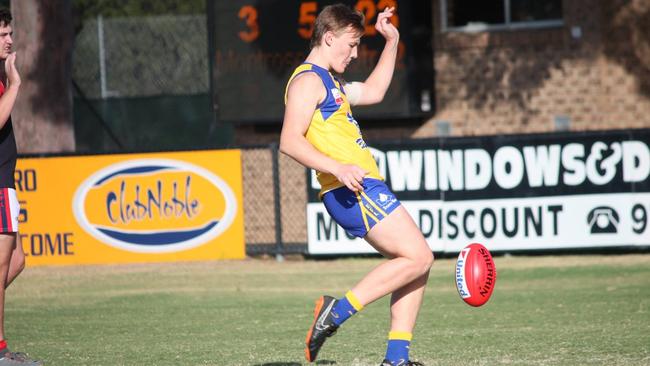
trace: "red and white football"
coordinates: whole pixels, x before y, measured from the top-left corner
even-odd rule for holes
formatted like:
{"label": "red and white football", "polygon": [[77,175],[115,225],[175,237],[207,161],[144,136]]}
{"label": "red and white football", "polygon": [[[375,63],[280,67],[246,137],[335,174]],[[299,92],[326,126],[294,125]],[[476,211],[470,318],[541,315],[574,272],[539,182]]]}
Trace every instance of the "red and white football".
{"label": "red and white football", "polygon": [[494,262],[492,256],[486,247],[478,243],[472,243],[461,250],[456,263],[455,281],[458,292],[463,301],[472,306],[478,307],[486,303],[490,298],[494,289],[497,274]]}

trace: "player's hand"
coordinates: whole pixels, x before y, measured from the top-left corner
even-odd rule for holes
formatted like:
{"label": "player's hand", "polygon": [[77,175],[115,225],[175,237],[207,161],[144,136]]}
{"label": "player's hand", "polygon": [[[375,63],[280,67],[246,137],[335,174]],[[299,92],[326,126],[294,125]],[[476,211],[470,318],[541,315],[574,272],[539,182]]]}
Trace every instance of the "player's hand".
{"label": "player's hand", "polygon": [[363,179],[368,172],[356,165],[352,164],[341,164],[338,168],[334,173],[337,179],[342,183],[349,189],[355,192],[359,191],[363,191]]}
{"label": "player's hand", "polygon": [[16,58],[16,52],[12,52],[5,61],[5,72],[7,76],[10,88],[11,86],[15,87],[19,86],[21,82],[21,78],[18,72],[15,64]]}
{"label": "player's hand", "polygon": [[390,22],[390,18],[394,15],[395,9],[394,7],[387,7],[378,15],[375,27],[380,34],[385,38],[387,42],[392,41],[397,42],[399,39],[399,32],[395,26]]}

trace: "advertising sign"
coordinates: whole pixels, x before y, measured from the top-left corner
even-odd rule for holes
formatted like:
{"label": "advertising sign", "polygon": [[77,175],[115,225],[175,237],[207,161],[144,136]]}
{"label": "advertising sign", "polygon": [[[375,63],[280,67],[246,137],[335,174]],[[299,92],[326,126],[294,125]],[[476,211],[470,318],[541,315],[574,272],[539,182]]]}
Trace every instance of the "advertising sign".
{"label": "advertising sign", "polygon": [[[440,252],[457,252],[471,242],[481,242],[491,250],[511,251],[568,248],[589,248],[627,246],[650,246],[650,130],[505,136],[428,140],[406,145],[375,144],[373,151],[382,175],[423,232],[432,250]],[[314,174],[310,174],[309,201],[307,210],[308,224],[308,250],[312,254],[359,253],[374,252],[363,240],[349,237],[330,217],[318,199],[318,185]]]}
{"label": "advertising sign", "polygon": [[16,188],[21,205],[19,232],[29,265],[153,262],[239,258],[244,258],[244,245],[242,199],[242,181],[240,151],[236,150],[162,153],[38,158],[18,159],[16,171]]}

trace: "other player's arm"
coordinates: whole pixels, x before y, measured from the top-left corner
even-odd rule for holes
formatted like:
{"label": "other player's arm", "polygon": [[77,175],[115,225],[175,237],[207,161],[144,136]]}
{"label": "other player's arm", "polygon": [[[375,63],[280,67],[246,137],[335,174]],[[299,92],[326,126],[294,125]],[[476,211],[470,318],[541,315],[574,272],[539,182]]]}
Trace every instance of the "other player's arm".
{"label": "other player's arm", "polygon": [[288,88],[284,120],[280,140],[280,151],[307,167],[318,171],[332,174],[352,191],[363,190],[361,183],[367,172],[358,166],[351,164],[343,164],[327,156],[316,149],[305,137],[313,115],[320,101],[324,99],[326,95],[322,82],[315,73],[305,73],[294,78]]}
{"label": "other player's arm", "polygon": [[398,48],[399,38],[399,31],[390,21],[395,9],[392,7],[386,9],[378,15],[375,27],[380,34],[385,38],[386,42],[377,64],[367,79],[363,82],[353,82],[345,85],[346,95],[351,105],[368,105],[378,103],[382,101],[391,82],[395,66]]}
{"label": "other player's arm", "polygon": [[8,85],[4,93],[0,98],[0,128],[4,127],[9,118],[17,97],[21,81],[20,76],[15,66],[16,53],[14,52],[9,55],[5,61],[5,71],[8,81]]}

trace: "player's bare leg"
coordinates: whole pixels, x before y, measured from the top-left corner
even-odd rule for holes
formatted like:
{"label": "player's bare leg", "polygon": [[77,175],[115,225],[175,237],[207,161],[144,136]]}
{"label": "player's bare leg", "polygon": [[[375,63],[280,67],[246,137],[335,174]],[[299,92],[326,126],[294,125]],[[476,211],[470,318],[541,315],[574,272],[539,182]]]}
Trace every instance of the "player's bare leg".
{"label": "player's bare leg", "polygon": [[8,271],[7,275],[7,279],[5,285],[6,289],[25,268],[25,254],[21,242],[20,235],[16,233],[15,239],[13,252],[12,252]]}
{"label": "player's bare leg", "polygon": [[412,334],[422,301],[428,278],[430,268],[433,262],[433,256],[430,249],[421,233],[402,205],[374,227],[365,238],[372,246],[389,259],[377,267],[360,281],[352,290],[363,305],[368,304],[391,292],[391,325],[386,356],[383,365],[418,365],[419,363],[410,361],[408,352]]}
{"label": "player's bare leg", "polygon": [[[419,308],[428,276],[429,270],[433,262],[433,255],[424,238],[414,222],[402,205],[372,228],[366,237],[367,241],[377,250],[389,259],[375,268],[362,279],[352,290],[363,305],[368,304],[390,293],[394,293],[393,302],[399,313],[403,308],[411,313],[410,317],[414,318]],[[415,321],[403,320],[398,316],[402,325],[407,325]]]}
{"label": "player's bare leg", "polygon": [[414,281],[399,289],[393,292],[391,298],[391,331],[398,331],[406,329],[413,330],[417,317],[417,311],[413,311],[414,309],[419,310],[421,306],[424,292],[428,278],[428,271],[425,275],[421,276]]}
{"label": "player's bare leg", "polygon": [[0,236],[0,340],[4,340],[4,316],[5,294],[7,283],[11,257],[14,250],[16,234],[14,233],[1,233]]}
{"label": "player's bare leg", "polygon": [[0,236],[0,343],[2,343],[2,347],[0,347],[0,366],[15,366],[19,365],[28,366],[35,366],[42,365],[41,361],[36,361],[29,358],[26,354],[10,352],[6,344],[4,332],[5,299],[6,289],[9,285],[18,275],[24,267],[24,253],[17,240],[18,235],[15,233],[1,233]]}
{"label": "player's bare leg", "polygon": [[[388,294],[393,293],[391,304],[392,323],[391,330],[399,330],[400,334],[411,333],[420,307],[430,268],[433,261],[433,256],[418,228],[403,207],[399,207],[372,228],[365,238],[380,252],[389,259],[371,271],[342,300],[350,300],[356,310]],[[323,296],[318,300],[314,313],[314,323],[307,334],[305,354],[308,361],[314,361],[325,339],[335,333],[340,323],[345,317],[335,310],[339,301],[329,296]],[[333,319],[339,315],[342,319]]]}

